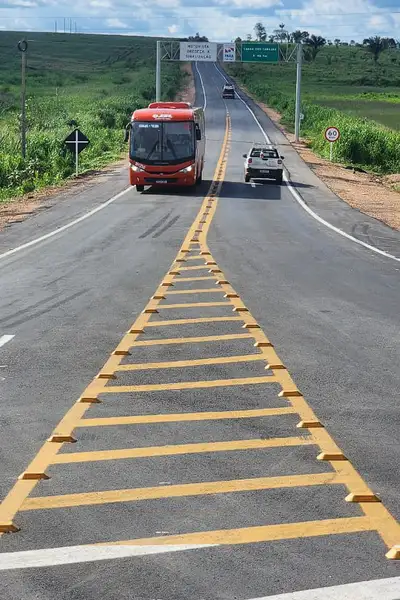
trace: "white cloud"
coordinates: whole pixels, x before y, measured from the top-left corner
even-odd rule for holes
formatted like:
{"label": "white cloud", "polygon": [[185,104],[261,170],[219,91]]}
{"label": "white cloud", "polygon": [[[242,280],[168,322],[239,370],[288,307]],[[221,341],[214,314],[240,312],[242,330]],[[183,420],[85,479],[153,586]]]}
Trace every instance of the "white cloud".
{"label": "white cloud", "polygon": [[389,35],[395,33],[395,21],[390,13],[381,9],[371,0],[331,0],[305,0],[301,8],[277,10],[276,12],[287,22],[289,29],[307,29],[311,33],[320,34],[327,38],[353,39],[364,39],[366,34]]}
{"label": "white cloud", "polygon": [[108,1],[110,0],[91,0],[89,3],[89,7],[97,9],[98,8],[105,9],[109,9],[113,8],[113,5]]}
{"label": "white cloud", "polygon": [[105,21],[107,27],[114,29],[127,29],[130,27],[125,23],[117,18],[110,18]]}
{"label": "white cloud", "polygon": [[[378,9],[382,0],[149,0],[144,3],[140,0],[88,0],[71,4],[69,0],[0,0],[4,8],[0,8],[0,19],[7,29],[50,30],[54,29],[54,15],[66,15],[76,21],[80,30],[101,33],[123,33],[134,32],[141,35],[147,34],[157,36],[176,35],[187,36],[199,32],[214,41],[229,41],[239,36],[243,38],[249,33],[253,34],[254,24],[259,20],[265,25],[268,34],[275,30],[280,22],[284,22],[287,30],[304,29],[331,39],[338,38],[348,41],[352,39],[360,40],[371,35],[399,37],[400,15],[390,14],[388,9]],[[22,25],[21,20],[27,25]]]}
{"label": "white cloud", "polygon": [[240,8],[247,10],[255,8],[259,8],[266,9],[273,7],[279,6],[283,6],[283,2],[280,0],[215,0],[215,4],[217,5],[232,6]]}
{"label": "white cloud", "polygon": [[8,6],[12,7],[25,8],[35,8],[38,6],[37,2],[30,0],[8,0]]}

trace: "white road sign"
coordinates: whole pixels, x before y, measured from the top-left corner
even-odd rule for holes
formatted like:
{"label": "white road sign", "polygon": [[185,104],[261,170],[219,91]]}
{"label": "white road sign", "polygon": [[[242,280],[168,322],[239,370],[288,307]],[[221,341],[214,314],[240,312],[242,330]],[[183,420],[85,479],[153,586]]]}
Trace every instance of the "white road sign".
{"label": "white road sign", "polygon": [[217,44],[213,42],[180,42],[180,61],[192,61],[217,62]]}
{"label": "white road sign", "polygon": [[326,129],[325,133],[325,137],[328,142],[332,143],[338,141],[340,137],[340,131],[335,127],[330,127]]}
{"label": "white road sign", "polygon": [[233,43],[225,43],[223,46],[223,62],[235,62],[236,56],[236,45]]}

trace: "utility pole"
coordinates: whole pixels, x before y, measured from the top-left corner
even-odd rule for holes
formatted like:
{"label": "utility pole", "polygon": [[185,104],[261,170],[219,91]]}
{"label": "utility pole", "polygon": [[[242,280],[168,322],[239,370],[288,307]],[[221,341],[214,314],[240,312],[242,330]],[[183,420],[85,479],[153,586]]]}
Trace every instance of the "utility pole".
{"label": "utility pole", "polygon": [[18,42],[18,48],[21,53],[22,62],[21,63],[21,120],[20,124],[21,130],[21,149],[23,160],[26,156],[26,77],[27,55],[28,44],[26,39],[22,39],[22,40]]}
{"label": "utility pole", "polygon": [[156,102],[159,102],[161,98],[161,41],[157,40],[156,53]]}
{"label": "utility pole", "polygon": [[66,33],[66,19],[64,16],[64,33]]}
{"label": "utility pole", "polygon": [[55,20],[55,33],[57,33],[57,20]]}
{"label": "utility pole", "polygon": [[300,141],[300,133],[301,111],[301,86],[302,70],[303,48],[302,44],[298,42],[297,49],[297,64],[296,87],[296,95],[295,118],[295,141],[298,142]]}
{"label": "utility pole", "polygon": [[70,18],[70,34],[72,34],[72,18]]}

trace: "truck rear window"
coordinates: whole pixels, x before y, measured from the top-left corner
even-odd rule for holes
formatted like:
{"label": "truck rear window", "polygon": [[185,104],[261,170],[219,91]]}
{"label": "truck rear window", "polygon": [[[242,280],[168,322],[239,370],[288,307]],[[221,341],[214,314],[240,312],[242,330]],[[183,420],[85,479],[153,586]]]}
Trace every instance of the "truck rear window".
{"label": "truck rear window", "polygon": [[264,158],[279,158],[278,154],[276,150],[266,149],[253,149],[251,153],[251,157],[254,157],[259,158],[262,152]]}

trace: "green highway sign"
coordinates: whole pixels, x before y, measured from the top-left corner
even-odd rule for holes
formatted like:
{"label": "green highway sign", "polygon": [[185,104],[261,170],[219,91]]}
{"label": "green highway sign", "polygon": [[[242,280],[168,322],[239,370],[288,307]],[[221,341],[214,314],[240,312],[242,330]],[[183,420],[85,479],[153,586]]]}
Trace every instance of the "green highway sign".
{"label": "green highway sign", "polygon": [[242,42],[242,62],[260,62],[277,63],[279,60],[279,44],[274,43],[254,42]]}

